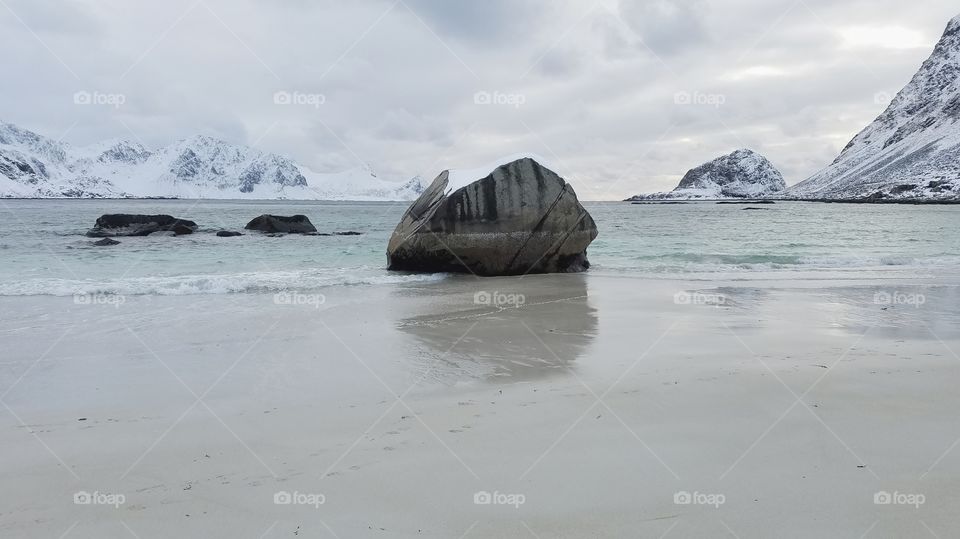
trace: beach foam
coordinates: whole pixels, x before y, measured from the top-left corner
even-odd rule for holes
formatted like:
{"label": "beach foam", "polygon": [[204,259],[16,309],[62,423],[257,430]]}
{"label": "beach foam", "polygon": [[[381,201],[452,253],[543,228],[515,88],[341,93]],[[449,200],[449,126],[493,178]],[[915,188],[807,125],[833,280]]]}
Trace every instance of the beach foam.
{"label": "beach foam", "polygon": [[348,286],[432,282],[445,278],[447,274],[425,274],[419,275],[401,274],[361,275],[354,269],[346,270],[321,270],[274,272],[240,273],[208,275],[191,275],[156,277],[138,277],[98,280],[88,280],[49,278],[40,278],[0,283],[0,296],[32,296],[36,295],[67,296],[83,294],[152,295],[168,296],[265,292],[292,290],[301,291],[333,286]]}

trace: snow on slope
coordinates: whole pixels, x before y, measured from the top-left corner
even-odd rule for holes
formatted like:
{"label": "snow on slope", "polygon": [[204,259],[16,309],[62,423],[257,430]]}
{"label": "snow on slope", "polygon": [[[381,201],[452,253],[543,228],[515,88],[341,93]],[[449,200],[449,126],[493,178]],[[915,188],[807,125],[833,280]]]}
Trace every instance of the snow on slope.
{"label": "snow on slope", "polygon": [[708,162],[687,172],[673,191],[666,193],[656,193],[636,196],[629,199],[633,201],[650,200],[682,200],[740,198],[764,198],[781,192],[787,187],[780,172],[763,156],[748,149],[741,149]]}
{"label": "snow on slope", "polygon": [[153,197],[208,198],[362,200],[411,200],[416,198],[426,185],[419,176],[402,183],[381,180],[368,166],[333,174],[314,173],[285,157],[203,136],[195,136],[154,151],[124,140],[111,140],[80,148],[52,140],[14,125],[0,122],[0,197],[49,198]]}
{"label": "snow on slope", "polygon": [[952,199],[960,197],[960,69],[960,15],[951,21],[932,54],[881,115],[853,139],[831,165],[788,190],[787,196],[802,198],[911,198]]}

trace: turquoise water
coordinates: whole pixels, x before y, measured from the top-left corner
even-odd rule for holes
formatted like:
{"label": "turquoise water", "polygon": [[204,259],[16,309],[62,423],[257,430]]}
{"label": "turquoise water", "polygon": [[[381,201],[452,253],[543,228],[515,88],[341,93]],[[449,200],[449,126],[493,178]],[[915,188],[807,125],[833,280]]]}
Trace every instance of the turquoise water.
{"label": "turquoise water", "polygon": [[[0,295],[69,295],[81,293],[162,294],[237,293],[445,279],[445,275],[409,275],[385,271],[385,245],[408,203],[365,203],[278,201],[86,200],[3,200],[0,205],[6,225],[0,230]],[[586,203],[599,228],[599,236],[588,251],[593,273],[642,276],[648,278],[740,279],[809,277],[850,278],[927,275],[956,275],[960,266],[960,207],[779,203],[746,212],[745,206],[704,203],[669,205],[634,205],[623,203]],[[121,245],[95,248],[83,234],[102,213],[166,213],[198,222],[202,232],[183,237],[121,238]],[[219,229],[241,230],[246,222],[261,213],[306,214],[321,232],[360,231],[364,236],[290,236],[271,238],[257,234],[221,239],[212,234]]]}

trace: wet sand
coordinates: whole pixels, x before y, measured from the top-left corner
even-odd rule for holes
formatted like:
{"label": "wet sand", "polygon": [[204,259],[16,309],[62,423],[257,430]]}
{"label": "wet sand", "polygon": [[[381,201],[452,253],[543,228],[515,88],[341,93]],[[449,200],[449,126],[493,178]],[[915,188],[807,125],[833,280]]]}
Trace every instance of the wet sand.
{"label": "wet sand", "polygon": [[[241,294],[213,296],[97,298],[77,304],[73,298],[0,298],[0,385],[1,535],[12,537],[817,537],[950,537],[960,526],[955,509],[960,490],[960,395],[960,300],[956,284],[929,279],[912,282],[802,281],[672,282],[587,274],[491,279],[464,277],[423,285],[330,288],[321,297]],[[87,492],[94,503],[75,503],[75,494]]]}

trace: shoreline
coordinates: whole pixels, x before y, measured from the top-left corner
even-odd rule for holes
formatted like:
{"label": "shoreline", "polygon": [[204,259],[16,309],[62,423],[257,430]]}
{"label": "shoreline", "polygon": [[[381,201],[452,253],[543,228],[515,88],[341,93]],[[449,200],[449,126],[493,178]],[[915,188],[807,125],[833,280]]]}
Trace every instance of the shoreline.
{"label": "shoreline", "polygon": [[626,199],[620,202],[627,202],[638,205],[649,204],[670,204],[695,203],[699,202],[721,204],[774,204],[778,202],[796,202],[842,204],[881,204],[926,205],[955,205],[960,204],[960,198],[943,200],[917,199],[817,199],[791,198],[765,198],[763,199],[698,199],[694,200],[686,199],[638,200]]}
{"label": "shoreline", "polygon": [[[834,199],[780,198],[746,199],[678,199],[636,200],[630,198],[619,200],[583,200],[584,203],[601,203],[628,202],[634,204],[669,204],[702,202],[707,203],[745,204],[765,204],[779,202],[798,202],[844,204],[860,204],[953,205],[960,204],[960,198],[948,199],[913,199],[909,198],[897,199],[848,198]],[[196,201],[269,203],[274,202],[333,202],[356,203],[413,203],[413,200],[391,200],[383,199],[369,200],[337,199],[285,199],[277,198],[265,199],[243,198],[216,198],[144,197],[0,197],[0,200],[34,201],[45,200],[65,201],[69,200],[120,201],[126,200],[135,201]]]}
{"label": "shoreline", "polygon": [[[563,537],[644,535],[677,537],[762,536],[777,528],[783,537],[860,537],[872,527],[874,537],[921,535],[923,523],[943,535],[960,525],[953,508],[960,464],[946,452],[957,435],[955,382],[960,366],[949,350],[960,350],[959,283],[934,277],[919,282],[864,284],[783,281],[746,283],[658,281],[587,274],[477,279],[466,275],[437,282],[331,289],[321,305],[276,305],[269,294],[134,297],[121,306],[75,305],[59,297],[0,297],[0,326],[9,359],[1,372],[8,410],[0,430],[0,455],[7,463],[0,529],[11,536],[60,535],[71,528],[76,536],[155,535],[285,537],[289,536],[392,537],[526,536]],[[73,504],[72,496],[79,491],[125,494],[120,507]],[[882,491],[925,494],[920,507],[875,505],[874,495]],[[323,495],[323,504],[275,504],[275,494]],[[675,503],[684,493],[723,496],[722,505]],[[484,492],[507,496],[518,504],[474,502]],[[875,302],[881,292],[890,293],[890,305]]]}

